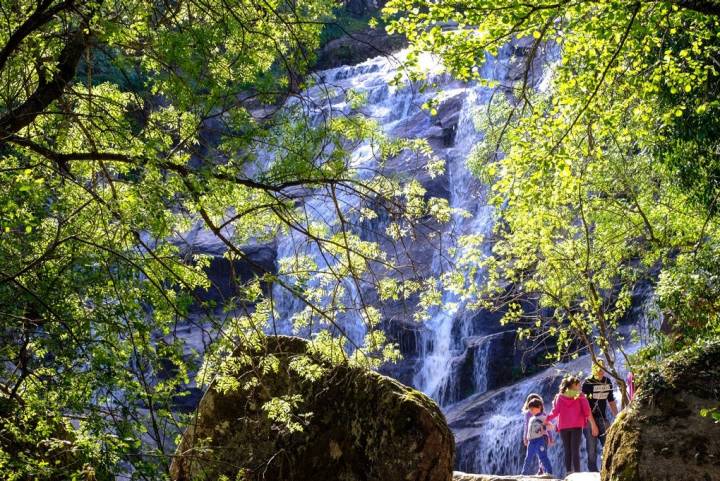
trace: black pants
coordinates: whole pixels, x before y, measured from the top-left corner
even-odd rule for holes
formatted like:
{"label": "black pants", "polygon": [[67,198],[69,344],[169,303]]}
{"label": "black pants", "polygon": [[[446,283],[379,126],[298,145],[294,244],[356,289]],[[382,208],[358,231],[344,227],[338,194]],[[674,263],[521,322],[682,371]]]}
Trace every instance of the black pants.
{"label": "black pants", "polygon": [[569,474],[573,472],[580,472],[580,444],[583,432],[582,428],[573,428],[569,429],[564,429],[559,432],[563,443],[566,474]]}

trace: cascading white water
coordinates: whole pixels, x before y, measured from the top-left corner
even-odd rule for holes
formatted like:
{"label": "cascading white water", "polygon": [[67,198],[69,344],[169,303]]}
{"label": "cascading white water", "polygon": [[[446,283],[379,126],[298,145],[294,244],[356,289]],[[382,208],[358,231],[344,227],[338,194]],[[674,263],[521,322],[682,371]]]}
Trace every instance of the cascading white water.
{"label": "cascading white water", "polygon": [[[469,84],[458,82],[439,68],[437,60],[429,56],[421,58],[428,71],[427,89],[419,91],[414,84],[407,83],[397,88],[389,86],[399,71],[404,51],[394,57],[377,57],[355,66],[336,68],[317,73],[317,84],[305,93],[311,100],[311,115],[315,124],[327,120],[328,116],[346,115],[351,112],[347,92],[351,91],[364,97],[363,114],[375,120],[388,136],[433,139],[434,153],[445,160],[448,189],[447,196],[454,213],[451,222],[442,228],[443,248],[435,251],[427,270],[431,275],[438,276],[452,267],[453,260],[447,250],[455,245],[459,237],[468,234],[489,234],[493,224],[493,210],[485,200],[486,189],[469,170],[466,161],[473,148],[483,137],[474,124],[479,110],[487,106],[495,90],[476,83]],[[452,367],[465,353],[464,339],[493,332],[473,332],[471,324],[476,313],[467,310],[465,304],[450,293],[443,293],[442,306],[436,310],[419,335],[420,364],[412,379],[414,386],[430,395],[443,405],[460,400],[459,391],[467,395],[487,387],[483,366],[487,366],[488,344],[474,352],[472,387],[460,389]],[[483,78],[496,80],[502,89],[518,80],[518,65],[525,65],[518,56],[523,41],[518,41],[501,50],[497,58],[489,57],[482,71]],[[277,239],[279,259],[299,254],[311,257],[322,268],[327,266],[316,244],[299,242],[296,234],[290,233]],[[283,331],[291,332],[290,318],[305,306],[289,292],[276,284],[273,293]],[[329,225],[337,225],[337,213],[322,201],[310,200],[306,210]],[[352,162],[360,171],[373,169],[375,159],[366,144],[352,152]],[[450,118],[451,133],[420,107],[430,99],[438,100],[438,117]],[[360,318],[349,316],[344,321],[345,330],[352,334],[353,340],[360,342],[365,331]],[[357,208],[358,199],[348,196],[343,201],[344,206]],[[544,69],[537,69],[530,81],[537,84]],[[481,272],[472,282],[483,282]],[[347,286],[349,291],[358,294],[352,286]],[[455,258],[464,254],[459,250]]]}
{"label": "cascading white water", "polygon": [[473,388],[475,392],[483,393],[487,391],[488,384],[486,375],[488,367],[488,359],[490,351],[490,342],[481,342],[475,353],[473,361],[473,374],[474,384]]}
{"label": "cascading white water", "polygon": [[[474,118],[477,109],[488,100],[491,92],[488,88],[470,86],[461,108],[458,122],[455,145],[450,154],[448,169],[451,207],[468,212],[471,217],[466,217],[460,212],[454,213],[448,234],[450,241],[466,234],[488,234],[492,226],[492,209],[484,202],[483,187],[468,169],[466,160],[473,147],[483,136],[475,127]],[[459,321],[462,333],[468,332],[467,322],[469,318],[462,304],[453,293],[443,292],[442,306],[427,324],[430,331],[429,339],[423,339],[427,349],[422,367],[413,379],[416,387],[442,403],[448,398],[447,393],[453,390],[450,365],[454,357],[460,354],[461,349],[453,335],[453,329]],[[436,275],[449,267],[442,259],[446,256],[446,252],[437,252],[434,263]],[[464,252],[460,251],[456,256],[462,256]]]}
{"label": "cascading white water", "polygon": [[[329,120],[328,116],[348,115],[351,110],[346,94],[351,91],[365,97],[365,102],[361,109],[363,114],[379,123],[384,132],[393,137],[423,138],[437,133],[437,127],[431,125],[429,113],[421,108],[425,102],[439,95],[445,98],[470,92],[473,99],[461,110],[459,127],[465,140],[461,148],[449,146],[436,153],[447,161],[452,189],[450,203],[452,207],[456,204],[471,211],[476,210],[467,200],[474,197],[473,189],[478,183],[468,180],[472,177],[465,167],[465,159],[472,145],[479,137],[472,124],[471,114],[479,87],[469,87],[452,80],[449,75],[434,72],[433,62],[428,63],[428,83],[435,86],[420,93],[416,85],[408,83],[398,88],[389,86],[400,68],[403,52],[399,52],[398,57],[378,57],[352,67],[341,67],[317,73],[317,84],[305,93],[312,101],[311,121],[316,124]],[[309,256],[323,269],[327,265],[317,245],[298,238],[297,234],[291,232],[277,239],[278,259],[301,255]],[[292,332],[290,318],[304,307],[303,303],[281,286],[275,285],[272,290],[276,309],[279,313],[277,324],[281,332]],[[310,216],[322,221],[326,225],[337,226],[337,211],[325,200],[310,199],[305,207]],[[361,175],[368,175],[376,167],[377,161],[369,145],[363,144],[351,153],[351,162]],[[342,324],[354,342],[361,342],[365,332],[363,322],[355,316],[349,316]],[[344,215],[353,215],[346,212],[359,207],[357,197],[339,192]],[[442,349],[438,364],[441,370],[446,364],[445,353],[448,349]],[[444,266],[434,261],[432,272],[437,275]],[[348,292],[358,295],[357,288],[348,282]],[[440,337],[443,341],[449,338],[449,333]],[[451,322],[432,324],[451,326]],[[300,333],[307,336],[311,333],[307,330]],[[457,178],[458,188],[453,187]]]}
{"label": "cascading white water", "polygon": [[[483,133],[477,130],[474,122],[479,111],[489,103],[496,90],[472,84],[464,86],[467,93],[460,112],[455,145],[450,153],[449,164],[450,190],[450,203],[452,207],[469,212],[470,216],[455,215],[449,232],[451,241],[467,234],[486,235],[491,232],[493,225],[493,209],[485,200],[486,189],[468,169],[467,160],[473,148],[482,138]],[[471,325],[474,313],[466,310],[465,305],[457,300],[452,293],[444,293],[442,306],[453,306],[452,309],[440,308],[436,314],[428,323],[430,333],[424,341],[426,348],[425,361],[414,379],[415,385],[444,405],[458,401],[457,393],[461,391],[456,384],[459,380],[454,374],[452,365],[466,351],[462,341],[474,334]],[[517,64],[524,65],[516,55],[520,42],[501,49],[497,58],[488,57],[481,73],[482,78],[498,82],[501,88],[506,88],[517,79]],[[487,388],[486,371],[474,368],[473,379],[474,392],[482,392]],[[540,86],[547,77],[545,68],[533,68],[529,80],[533,86]],[[488,343],[474,353],[474,366],[487,366],[487,358],[482,359],[490,353]],[[482,282],[483,272],[479,272],[471,282]],[[460,259],[465,253],[460,249],[455,257]],[[439,262],[441,269],[446,266]],[[447,256],[442,251],[439,256]],[[463,390],[467,395],[469,389]]]}

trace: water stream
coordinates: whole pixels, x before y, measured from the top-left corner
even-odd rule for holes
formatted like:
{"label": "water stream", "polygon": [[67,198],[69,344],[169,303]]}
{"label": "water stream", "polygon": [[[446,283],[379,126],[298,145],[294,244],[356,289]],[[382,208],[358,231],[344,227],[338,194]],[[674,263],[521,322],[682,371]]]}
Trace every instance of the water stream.
{"label": "water stream", "polygon": [[[377,122],[388,136],[427,139],[437,156],[446,161],[446,175],[440,179],[419,176],[429,194],[447,198],[451,207],[470,213],[466,216],[457,211],[449,223],[441,227],[442,246],[423,258],[425,272],[436,277],[449,268],[455,258],[449,253],[458,237],[467,234],[488,234],[493,226],[493,208],[486,202],[487,188],[468,171],[466,160],[473,147],[483,137],[475,125],[475,113],[487,105],[496,89],[504,89],[521,78],[526,63],[522,55],[528,46],[521,40],[502,48],[497,58],[489,58],[482,76],[499,81],[495,89],[477,84],[460,83],[436,68],[438,62],[430,57],[424,59],[428,68],[427,90],[408,82],[398,87],[390,86],[400,68],[403,51],[394,56],[374,58],[355,66],[345,66],[315,73],[317,83],[305,93],[311,101],[303,104],[314,125],[354,112],[347,92],[364,96],[365,102],[360,111]],[[442,305],[424,325],[407,329],[402,320],[396,320],[394,333],[407,331],[406,338],[397,337],[407,359],[400,365],[386,371],[428,394],[443,406],[458,443],[457,468],[465,471],[502,474],[519,472],[523,450],[520,442],[521,406],[528,392],[540,392],[550,403],[559,379],[555,371],[548,371],[508,386],[508,379],[493,379],[494,370],[514,364],[514,333],[500,326],[496,317],[471,310],[451,293],[443,293]],[[295,331],[290,320],[306,306],[282,286],[274,285],[273,294],[279,331],[307,336],[314,334],[312,325]],[[329,267],[318,245],[291,231],[276,238],[278,261],[300,255],[312,259],[321,269]],[[310,196],[303,207],[309,217],[337,229],[339,224],[336,207],[325,198]],[[361,175],[370,175],[377,167],[377,159],[370,145],[364,142],[351,153],[351,162]],[[361,344],[366,333],[365,325],[356,313],[350,312],[341,317],[342,328],[355,343]],[[355,195],[340,190],[337,195],[343,214],[355,221],[361,202]],[[555,57],[551,51],[539,59],[530,79],[534,87],[542,89],[548,76],[546,65]],[[396,165],[396,174],[423,172],[423,167],[405,159]],[[346,282],[346,301],[354,305],[363,293],[353,282]],[[438,99],[438,113],[434,117],[420,106],[432,98]],[[582,360],[560,368],[588,370],[587,360]],[[260,154],[259,159],[264,163],[272,162],[272,156]],[[554,462],[559,466],[559,448],[555,448]],[[384,230],[381,218],[372,229]],[[322,282],[321,278],[310,278],[309,285]],[[483,282],[481,271],[472,282]],[[371,232],[359,232],[360,236],[373,237]],[[455,256],[463,256],[459,249]]]}
{"label": "water stream", "polygon": [[[451,207],[467,212],[469,217],[457,210],[451,222],[442,227],[444,241],[441,249],[434,250],[431,258],[425,260],[427,272],[436,276],[450,267],[454,259],[448,253],[458,237],[467,234],[488,234],[493,227],[493,210],[486,202],[487,187],[481,184],[468,169],[466,159],[483,134],[475,126],[476,113],[488,104],[494,89],[476,84],[461,83],[433,68],[438,62],[427,57],[429,88],[420,92],[411,82],[397,88],[389,86],[400,65],[394,57],[377,57],[355,66],[345,66],[317,73],[317,84],[306,92],[315,102],[311,112],[314,123],[325,122],[329,116],[348,115],[351,111],[346,92],[360,93],[367,100],[361,111],[379,123],[389,136],[428,139],[437,155],[446,161],[446,190],[428,181],[426,187],[431,195],[446,196]],[[494,344],[498,339],[498,325],[478,325],[478,313],[468,310],[463,302],[450,293],[444,293],[442,305],[416,333],[416,351],[410,383],[447,407],[469,396],[485,393],[489,385],[487,376]],[[497,80],[501,89],[518,80],[523,66],[522,41],[503,49],[497,58],[488,58],[482,76]],[[299,254],[306,255],[323,267],[325,261],[316,244],[298,241],[297,236],[290,233],[277,239],[278,259]],[[281,287],[275,286],[273,292],[283,329],[293,333],[289,319],[303,308],[303,304]],[[326,203],[311,200],[306,210],[331,225],[336,225],[336,211]],[[352,152],[352,162],[359,169],[373,170],[376,160],[365,144]],[[490,468],[489,472],[509,472],[515,468],[515,460],[499,460],[491,465],[464,462],[459,458],[459,466]],[[365,332],[362,321],[349,314],[342,323],[354,341],[361,342]],[[420,107],[431,98],[438,98],[438,114],[434,117]],[[507,435],[502,435],[503,423],[493,421],[497,442],[511,445]],[[358,200],[348,196],[342,200],[348,211],[358,207]],[[542,81],[543,68],[532,80],[536,86]],[[509,401],[516,415],[518,400],[514,397]],[[348,285],[348,296],[358,296],[357,290]],[[311,329],[305,329],[298,334],[311,335]],[[480,272],[474,282],[483,282]],[[411,166],[420,171],[422,166]]]}

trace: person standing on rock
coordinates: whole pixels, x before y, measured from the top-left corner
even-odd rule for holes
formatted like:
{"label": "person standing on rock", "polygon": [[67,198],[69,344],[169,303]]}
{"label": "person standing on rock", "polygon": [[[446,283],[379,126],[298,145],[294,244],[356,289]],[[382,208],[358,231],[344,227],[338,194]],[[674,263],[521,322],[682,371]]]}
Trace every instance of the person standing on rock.
{"label": "person standing on rock", "polygon": [[617,416],[618,411],[613,392],[613,384],[604,374],[603,361],[599,358],[596,363],[592,365],[592,376],[585,379],[582,386],[582,392],[587,398],[591,410],[592,416],[597,426],[598,434],[594,435],[589,423],[585,426],[584,433],[588,458],[588,471],[594,472],[598,472],[598,465],[597,461],[598,451],[598,444],[604,445],[606,431],[610,423],[607,418],[607,409],[608,405],[613,416]]}
{"label": "person standing on rock", "polygon": [[552,474],[552,467],[547,454],[547,446],[552,443],[552,440],[546,426],[546,420],[547,416],[544,412],[543,402],[541,398],[535,397],[530,400],[527,404],[528,411],[531,415],[527,423],[527,430],[524,436],[526,440],[527,451],[523,466],[522,475],[530,475],[533,460],[537,456],[541,464],[545,474]]}
{"label": "person standing on rock", "polygon": [[[524,413],[523,438],[523,443],[527,450],[529,442],[528,437],[528,424],[533,415],[529,406],[530,402],[536,399],[543,403],[542,398],[538,393],[530,393],[527,397],[523,406],[522,412]],[[546,441],[546,448],[552,443],[552,439],[550,433],[546,431],[546,433],[544,437]],[[537,473],[539,475],[544,474],[542,463],[540,463]],[[540,414],[545,414],[543,408]],[[530,462],[532,463],[532,458]]]}
{"label": "person standing on rock", "polygon": [[598,431],[597,426],[592,416],[587,398],[580,390],[580,379],[574,376],[568,376],[561,381],[560,391],[554,400],[553,409],[546,419],[546,424],[558,417],[558,428],[563,445],[566,474],[580,471],[580,445],[583,429],[588,422],[590,422],[592,435],[597,437]]}

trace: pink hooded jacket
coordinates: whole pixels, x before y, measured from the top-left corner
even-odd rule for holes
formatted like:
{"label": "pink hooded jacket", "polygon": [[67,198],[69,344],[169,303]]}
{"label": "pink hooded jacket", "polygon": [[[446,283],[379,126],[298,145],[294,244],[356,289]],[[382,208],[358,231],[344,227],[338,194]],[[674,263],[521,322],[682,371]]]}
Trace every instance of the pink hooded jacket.
{"label": "pink hooded jacket", "polygon": [[551,413],[547,416],[547,420],[551,420],[557,417],[559,418],[558,425],[559,430],[575,428],[584,428],[591,413],[588,401],[584,394],[581,393],[578,398],[572,398],[559,393],[555,398]]}

